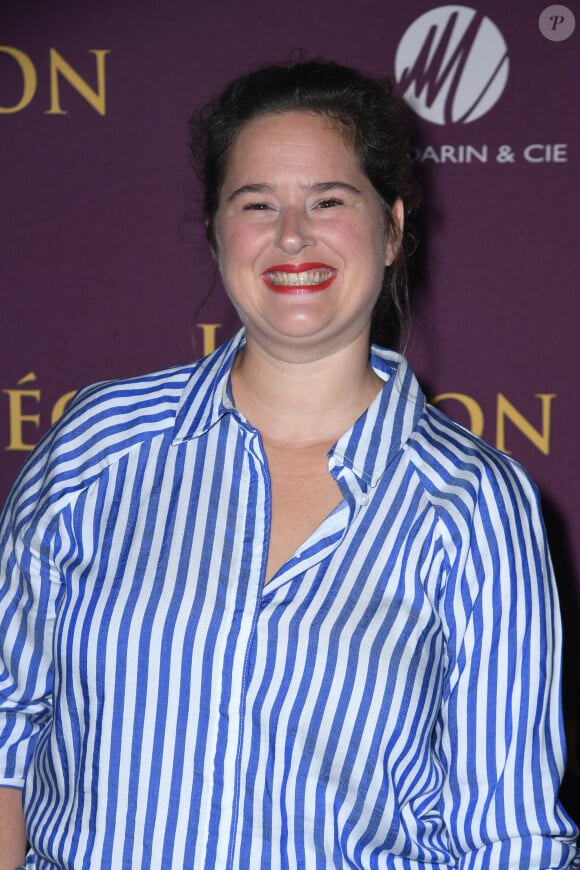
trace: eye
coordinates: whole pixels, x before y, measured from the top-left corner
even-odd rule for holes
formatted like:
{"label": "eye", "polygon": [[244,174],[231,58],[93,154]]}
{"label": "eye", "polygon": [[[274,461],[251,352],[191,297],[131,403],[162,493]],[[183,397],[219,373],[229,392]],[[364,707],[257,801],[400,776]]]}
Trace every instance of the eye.
{"label": "eye", "polygon": [[253,210],[260,211],[269,209],[271,207],[267,203],[261,202],[252,202],[246,203],[243,207],[243,211],[249,210]]}
{"label": "eye", "polygon": [[342,205],[343,201],[337,198],[328,198],[318,202],[316,208],[326,209],[331,208]]}

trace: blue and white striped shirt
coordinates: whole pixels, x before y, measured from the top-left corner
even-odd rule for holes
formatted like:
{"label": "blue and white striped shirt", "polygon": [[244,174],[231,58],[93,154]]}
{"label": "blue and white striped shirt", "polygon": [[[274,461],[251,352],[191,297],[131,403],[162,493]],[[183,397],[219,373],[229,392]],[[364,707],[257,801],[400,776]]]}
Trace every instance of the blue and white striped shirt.
{"label": "blue and white striped shirt", "polygon": [[270,519],[269,478],[260,436],[231,403],[230,373],[241,335],[194,366],[85,389],[33,454],[13,489],[1,527],[0,635],[5,649],[0,667],[0,783],[22,788],[31,847],[27,868],[278,868],[284,870],[319,868],[538,868],[580,866],[573,825],[555,799],[565,759],[559,693],[560,633],[556,595],[535,492],[519,466],[428,406],[404,359],[375,347],[371,362],[386,384],[376,400],[329,452],[329,468],[345,499],[265,587],[264,580]]}

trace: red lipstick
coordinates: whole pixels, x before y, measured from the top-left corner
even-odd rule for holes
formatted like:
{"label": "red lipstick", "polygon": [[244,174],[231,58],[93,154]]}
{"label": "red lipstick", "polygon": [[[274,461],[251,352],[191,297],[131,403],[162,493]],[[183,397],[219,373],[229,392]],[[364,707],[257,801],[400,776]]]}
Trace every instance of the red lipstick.
{"label": "red lipstick", "polygon": [[283,294],[299,294],[317,292],[328,288],[337,276],[337,270],[327,264],[315,262],[305,262],[296,264],[277,264],[270,267],[261,275],[262,279],[268,288],[275,292]]}

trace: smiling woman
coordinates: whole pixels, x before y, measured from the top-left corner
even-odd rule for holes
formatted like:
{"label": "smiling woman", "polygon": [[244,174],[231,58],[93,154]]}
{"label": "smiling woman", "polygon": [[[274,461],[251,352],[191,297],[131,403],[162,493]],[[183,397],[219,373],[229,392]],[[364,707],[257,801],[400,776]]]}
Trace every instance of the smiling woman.
{"label": "smiling woman", "polygon": [[[371,340],[382,344],[386,333],[385,318],[397,318],[403,334],[408,323],[407,256],[416,244],[410,218],[418,206],[418,186],[414,175],[408,136],[407,113],[403,104],[392,97],[392,87],[390,81],[365,78],[355,71],[330,63],[311,62],[292,66],[268,66],[232,82],[219,97],[193,116],[190,125],[194,163],[203,188],[203,210],[207,234],[211,247],[215,249],[216,218],[226,169],[230,166],[231,149],[250,122],[266,115],[274,116],[287,112],[318,117],[327,127],[340,135],[363,175],[381,202],[388,231],[395,243],[394,258],[388,269],[384,270],[381,292],[374,313],[371,329]],[[405,214],[391,215],[390,208],[399,198]],[[332,193],[320,179],[319,193]]]}
{"label": "smiling woman", "polygon": [[[225,285],[246,329],[246,356],[253,352],[254,341],[276,358],[288,353],[296,361],[304,361],[346,351],[353,343],[360,342],[366,357],[371,317],[383,284],[385,268],[392,263],[398,244],[389,235],[385,206],[360,166],[343,124],[323,116],[296,111],[253,118],[241,131],[231,148],[215,220],[215,251]],[[396,223],[396,237],[400,239],[403,208],[398,198],[389,210]]]}
{"label": "smiling woman", "polygon": [[445,870],[452,868],[579,868],[574,826],[557,800],[564,759],[559,690],[561,643],[557,598],[535,490],[522,468],[429,406],[404,357],[373,342],[385,311],[406,311],[405,234],[416,196],[402,108],[384,84],[328,61],[266,67],[235,81],[192,123],[209,243],[244,327],[232,341],[190,366],[84,389],[31,457],[13,491],[0,526],[0,785],[0,868],[206,868]]}

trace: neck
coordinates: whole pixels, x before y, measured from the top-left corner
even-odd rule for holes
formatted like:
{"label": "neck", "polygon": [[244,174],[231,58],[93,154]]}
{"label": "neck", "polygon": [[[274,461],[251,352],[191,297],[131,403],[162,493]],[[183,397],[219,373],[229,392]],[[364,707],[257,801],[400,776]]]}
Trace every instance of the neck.
{"label": "neck", "polygon": [[289,362],[270,355],[249,338],[243,351],[238,356],[231,376],[235,404],[252,424],[268,439],[282,444],[305,446],[318,443],[332,443],[353,424],[373,400],[384,384],[373,371],[368,361],[368,336],[363,335],[351,344],[324,358]]}

